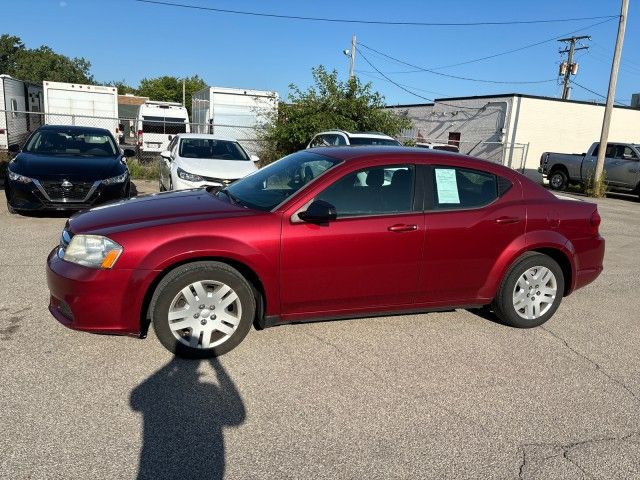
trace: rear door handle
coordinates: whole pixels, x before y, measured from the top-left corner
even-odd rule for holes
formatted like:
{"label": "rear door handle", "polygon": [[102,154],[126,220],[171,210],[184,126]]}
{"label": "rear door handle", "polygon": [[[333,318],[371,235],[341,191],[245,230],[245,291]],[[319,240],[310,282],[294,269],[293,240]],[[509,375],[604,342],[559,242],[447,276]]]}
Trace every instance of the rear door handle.
{"label": "rear door handle", "polygon": [[501,224],[509,224],[518,223],[521,219],[518,217],[514,217],[504,216],[497,219],[496,218],[496,223]]}
{"label": "rear door handle", "polygon": [[418,229],[417,225],[413,224],[398,224],[387,227],[389,228],[387,229],[392,232],[401,232],[414,231]]}

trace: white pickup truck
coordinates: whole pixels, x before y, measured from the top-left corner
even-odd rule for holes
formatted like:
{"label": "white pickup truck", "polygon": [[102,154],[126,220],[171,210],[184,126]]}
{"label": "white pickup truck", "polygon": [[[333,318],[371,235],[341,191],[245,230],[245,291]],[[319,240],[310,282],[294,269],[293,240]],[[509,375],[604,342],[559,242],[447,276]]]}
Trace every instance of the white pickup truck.
{"label": "white pickup truck", "polygon": [[[583,185],[587,183],[593,178],[600,143],[596,142],[591,145],[587,153],[581,154],[567,154],[551,152],[544,152],[540,159],[540,166],[538,170],[549,182],[551,188],[557,190],[565,190],[569,184],[576,184]],[[607,143],[604,168],[605,174],[605,181],[609,189],[623,192],[640,194],[640,144],[626,143]]]}

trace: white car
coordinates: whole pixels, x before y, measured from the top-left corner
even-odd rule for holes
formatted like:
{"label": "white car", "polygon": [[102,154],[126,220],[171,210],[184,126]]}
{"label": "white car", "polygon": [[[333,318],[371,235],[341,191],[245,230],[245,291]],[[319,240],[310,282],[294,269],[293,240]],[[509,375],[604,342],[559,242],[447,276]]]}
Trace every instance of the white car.
{"label": "white car", "polygon": [[191,134],[187,133],[177,135],[172,138],[167,150],[161,152],[160,178],[159,185],[160,191],[169,190],[179,190],[212,186],[225,186],[257,170],[256,162],[259,160],[257,156],[248,154],[236,140],[209,134]]}
{"label": "white car", "polygon": [[306,148],[310,148],[328,146],[358,146],[365,145],[400,146],[401,144],[394,138],[379,132],[349,132],[342,130],[331,130],[316,134],[309,143]]}
{"label": "white car", "polygon": [[454,152],[458,153],[460,148],[456,145],[442,143],[424,142],[417,142],[415,145],[416,147],[430,149],[446,151]]}

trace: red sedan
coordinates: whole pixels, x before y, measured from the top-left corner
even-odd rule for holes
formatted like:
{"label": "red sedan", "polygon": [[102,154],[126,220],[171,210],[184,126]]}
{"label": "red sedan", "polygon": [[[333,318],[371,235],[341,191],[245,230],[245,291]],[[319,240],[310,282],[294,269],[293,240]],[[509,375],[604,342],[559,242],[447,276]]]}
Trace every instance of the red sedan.
{"label": "red sedan", "polygon": [[254,322],[257,328],[304,321],[338,319],[489,306],[501,321],[513,327],[530,328],[546,322],[558,308],[563,297],[594,280],[601,273],[605,242],[599,234],[600,217],[593,203],[559,199],[522,175],[503,166],[456,154],[399,147],[309,149],[292,154],[221,190],[202,189],[149,195],[101,206],[72,217],[63,231],[61,242],[49,255],[47,268],[51,313],[67,327],[90,332],[145,336],[150,323],[164,347],[182,356],[199,357],[222,355],[240,344]]}

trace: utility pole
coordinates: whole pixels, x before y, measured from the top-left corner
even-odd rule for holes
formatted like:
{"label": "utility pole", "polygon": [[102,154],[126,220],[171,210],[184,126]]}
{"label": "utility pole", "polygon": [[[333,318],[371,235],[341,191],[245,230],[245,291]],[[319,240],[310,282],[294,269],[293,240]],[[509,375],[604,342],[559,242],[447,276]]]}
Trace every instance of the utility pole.
{"label": "utility pole", "polygon": [[350,54],[349,80],[353,77],[353,76],[355,60],[356,50],[356,34],[352,35],[352,40]]}
{"label": "utility pole", "polygon": [[621,55],[625,33],[628,9],[628,0],[622,0],[622,2],[617,36],[612,64],[606,105],[604,114],[599,147],[593,182],[593,193],[597,195],[602,191],[602,176],[604,169],[604,163],[613,107],[614,100]]}
{"label": "utility pole", "polygon": [[185,106],[186,87],[185,85],[185,78],[183,78],[182,81],[182,104],[184,108]]}
{"label": "utility pole", "polygon": [[562,99],[569,99],[570,95],[570,79],[571,75],[575,75],[577,72],[578,64],[573,62],[574,52],[579,50],[588,49],[588,46],[581,46],[576,49],[576,42],[583,39],[592,39],[587,35],[582,36],[575,36],[557,40],[560,42],[569,43],[569,47],[558,52],[562,54],[568,53],[568,57],[567,62],[563,62],[561,65],[559,74],[564,76],[563,83]]}

